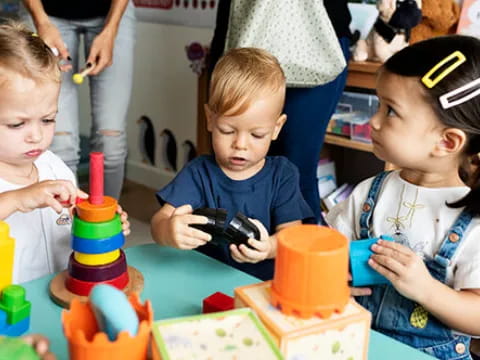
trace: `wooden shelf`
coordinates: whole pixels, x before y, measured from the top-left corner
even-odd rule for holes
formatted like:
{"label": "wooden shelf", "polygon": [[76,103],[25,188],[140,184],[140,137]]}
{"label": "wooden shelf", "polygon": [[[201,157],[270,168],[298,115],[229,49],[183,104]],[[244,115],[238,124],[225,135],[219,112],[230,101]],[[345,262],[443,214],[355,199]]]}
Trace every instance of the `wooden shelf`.
{"label": "wooden shelf", "polygon": [[347,78],[346,85],[347,86],[370,89],[375,89],[376,76],[375,75],[378,69],[381,65],[381,63],[373,62],[358,62],[350,61],[348,65],[348,74]]}
{"label": "wooden shelf", "polygon": [[325,137],[325,143],[329,144],[357,150],[359,150],[367,152],[372,152],[373,148],[372,144],[355,141],[343,136],[332,134],[327,133]]}

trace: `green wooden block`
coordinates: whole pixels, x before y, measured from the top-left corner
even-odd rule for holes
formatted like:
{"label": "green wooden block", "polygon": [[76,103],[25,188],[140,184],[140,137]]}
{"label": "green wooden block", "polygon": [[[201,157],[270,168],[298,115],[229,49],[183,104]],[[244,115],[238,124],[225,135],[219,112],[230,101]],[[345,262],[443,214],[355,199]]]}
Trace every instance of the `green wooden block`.
{"label": "green wooden block", "polygon": [[7,324],[15,324],[29,316],[31,311],[31,303],[26,300],[26,291],[22,286],[18,285],[10,285],[3,289],[0,299],[0,310],[3,310],[7,315]]}
{"label": "green wooden block", "polygon": [[13,360],[11,359],[19,360],[40,360],[40,358],[33,348],[29,345],[19,338],[13,337],[0,337],[0,360]]}

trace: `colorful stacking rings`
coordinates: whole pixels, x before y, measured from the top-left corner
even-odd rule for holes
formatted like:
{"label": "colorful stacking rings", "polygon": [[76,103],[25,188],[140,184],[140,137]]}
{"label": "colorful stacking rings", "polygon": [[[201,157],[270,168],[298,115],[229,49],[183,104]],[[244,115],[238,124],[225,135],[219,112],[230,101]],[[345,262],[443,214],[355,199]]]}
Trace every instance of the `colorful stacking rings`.
{"label": "colorful stacking rings", "polygon": [[101,239],[87,239],[79,237],[73,235],[71,241],[71,246],[73,250],[79,252],[89,254],[99,254],[113,251],[120,248],[124,245],[125,241],[125,237],[123,233],[124,232],[120,232],[112,237]]}
{"label": "colorful stacking rings", "polygon": [[120,257],[115,261],[109,264],[104,265],[100,266],[91,266],[82,264],[75,260],[73,254],[70,256],[68,266],[68,272],[70,276],[74,278],[82,281],[93,282],[101,282],[111,280],[118,277],[127,271],[127,266],[126,257],[123,251],[120,249]]}
{"label": "colorful stacking rings", "polygon": [[122,226],[120,217],[117,213],[112,220],[101,222],[94,223],[85,221],[74,215],[72,230],[72,234],[75,236],[86,239],[102,239],[111,237],[117,234],[122,231]]}

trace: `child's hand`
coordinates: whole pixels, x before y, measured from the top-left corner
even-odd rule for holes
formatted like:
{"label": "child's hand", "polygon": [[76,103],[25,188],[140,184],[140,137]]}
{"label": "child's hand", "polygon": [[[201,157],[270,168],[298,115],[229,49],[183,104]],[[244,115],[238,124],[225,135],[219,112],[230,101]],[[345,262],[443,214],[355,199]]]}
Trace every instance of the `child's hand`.
{"label": "child's hand", "polygon": [[71,182],[67,180],[47,180],[26,187],[19,190],[14,191],[17,199],[17,210],[23,212],[29,212],[39,208],[52,207],[57,213],[61,213],[64,207],[69,207],[75,204],[77,197],[84,199],[88,198],[88,195],[79,189]]}
{"label": "child's hand", "polygon": [[120,216],[121,221],[122,225],[122,229],[124,236],[128,236],[131,232],[130,227],[130,223],[128,220],[128,215],[126,211],[124,211],[120,205],[118,205],[117,210],[117,212]]}
{"label": "child's hand", "polygon": [[274,236],[270,237],[266,229],[263,224],[259,221],[255,219],[248,219],[256,225],[260,232],[260,241],[252,238],[248,239],[248,243],[252,248],[249,247],[244,244],[239,245],[231,244],[230,247],[231,255],[234,260],[240,263],[256,263],[262,261],[271,256],[271,254],[275,253],[276,244],[276,240]]}
{"label": "child's hand", "polygon": [[167,245],[180,249],[188,250],[193,249],[205,244],[212,239],[211,235],[198,229],[188,226],[191,224],[204,224],[208,223],[208,217],[192,214],[193,210],[191,206],[187,204],[176,208],[171,216],[170,216],[168,225],[166,229],[167,233],[165,237]]}
{"label": "child's hand", "polygon": [[430,284],[433,279],[428,270],[423,260],[409,248],[403,245],[389,241],[380,240],[371,247],[374,253],[368,261],[370,266],[388,279],[399,293],[408,298],[414,301],[421,302],[420,297],[424,294],[429,291]]}
{"label": "child's hand", "polygon": [[[372,291],[371,292],[371,288],[363,287],[350,287],[351,292],[351,296],[366,296],[371,295]],[[348,276],[348,280],[351,281],[352,279],[351,273],[349,272]]]}
{"label": "child's hand", "polygon": [[22,338],[25,342],[33,347],[42,360],[55,360],[56,358],[54,354],[49,351],[49,343],[48,339],[44,336],[39,334],[30,334],[32,335],[27,335]]}

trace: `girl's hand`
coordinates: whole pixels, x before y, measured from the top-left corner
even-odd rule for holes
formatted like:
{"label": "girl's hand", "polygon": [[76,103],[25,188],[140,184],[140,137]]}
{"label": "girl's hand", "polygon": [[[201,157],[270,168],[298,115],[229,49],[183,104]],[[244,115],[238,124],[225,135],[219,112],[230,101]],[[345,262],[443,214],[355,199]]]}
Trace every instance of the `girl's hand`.
{"label": "girl's hand", "polygon": [[120,205],[118,205],[117,210],[117,212],[120,216],[121,221],[122,225],[122,229],[124,236],[128,236],[131,232],[130,227],[130,223],[128,220],[128,215],[126,211],[124,211]]}
{"label": "girl's hand", "polygon": [[[351,292],[351,296],[367,296],[371,295],[372,291],[371,288],[363,287],[350,287]],[[348,280],[351,281],[352,279],[351,273],[349,271],[349,275]]]}
{"label": "girl's hand", "polygon": [[168,245],[180,249],[188,250],[196,248],[207,243],[212,238],[210,234],[190,226],[190,224],[208,224],[208,217],[192,214],[193,210],[191,206],[187,204],[176,208],[168,221],[167,232],[165,236],[167,246]]}
{"label": "girl's hand", "polygon": [[45,336],[38,334],[30,334],[32,335],[27,335],[22,338],[25,342],[33,347],[42,360],[56,360],[55,355],[49,351],[49,340]]}
{"label": "girl's hand", "polygon": [[260,232],[260,241],[253,238],[248,239],[248,244],[253,248],[251,248],[244,244],[239,245],[231,244],[230,247],[231,255],[234,260],[240,263],[256,263],[271,257],[271,255],[275,253],[276,245],[276,240],[275,236],[269,236],[268,232],[261,222],[255,219],[250,219],[257,227]]}
{"label": "girl's hand", "polygon": [[16,194],[16,207],[18,211],[25,212],[29,212],[39,208],[52,207],[57,213],[61,213],[64,207],[69,207],[75,204],[77,197],[84,199],[88,198],[88,194],[77,188],[71,181],[65,180],[47,180],[11,192]]}
{"label": "girl's hand", "polygon": [[421,302],[422,294],[428,292],[433,279],[428,270],[423,260],[409,248],[403,245],[389,241],[380,240],[375,244],[371,246],[374,253],[368,261],[370,266],[388,279],[399,293],[408,298],[417,302]]}
{"label": "girl's hand", "polygon": [[59,31],[56,26],[49,21],[44,22],[36,25],[37,30],[40,37],[52,51],[58,51],[58,56],[63,60],[69,62],[60,65],[60,69],[65,72],[71,70],[72,66],[70,63],[71,59],[68,49],[67,49]]}

